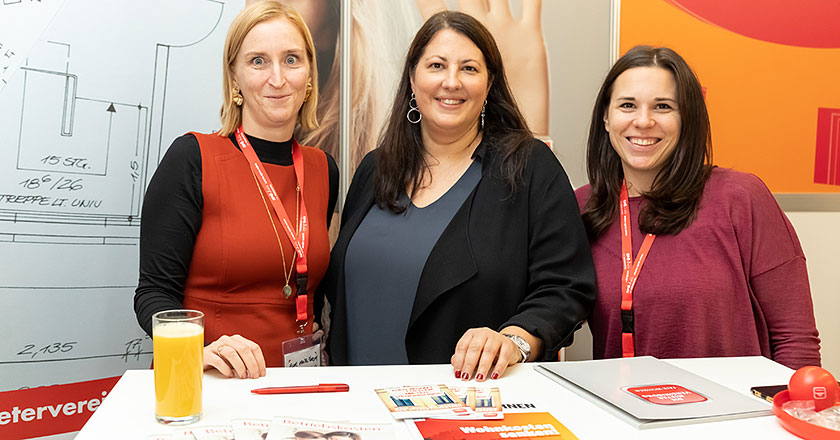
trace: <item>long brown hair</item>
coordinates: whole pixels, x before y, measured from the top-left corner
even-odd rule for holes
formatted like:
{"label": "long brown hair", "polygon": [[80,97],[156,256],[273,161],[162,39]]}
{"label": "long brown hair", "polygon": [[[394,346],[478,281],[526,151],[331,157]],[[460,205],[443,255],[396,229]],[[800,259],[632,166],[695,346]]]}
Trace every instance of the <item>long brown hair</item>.
{"label": "long brown hair", "polygon": [[410,80],[427,45],[440,30],[450,29],[463,35],[472,41],[483,54],[488,71],[488,80],[491,85],[488,92],[483,133],[483,141],[487,146],[499,152],[498,164],[501,177],[508,183],[511,193],[515,192],[521,180],[522,174],[530,149],[526,148],[533,138],[512,94],[505,75],[500,52],[490,32],[478,21],[469,15],[454,11],[442,11],[430,17],[418,31],[408,50],[402,75],[386,126],[378,142],[375,194],[377,204],[383,208],[398,213],[406,209],[397,200],[407,188],[412,192],[420,187],[424,170],[429,167],[424,158],[424,148],[419,124],[410,124],[405,115],[408,110],[411,92]]}
{"label": "long brown hair", "polygon": [[668,70],[673,74],[677,91],[677,103],[682,123],[678,142],[654,179],[650,190],[642,195],[648,202],[639,215],[639,226],[642,232],[656,234],[677,234],[694,220],[705,183],[712,169],[712,157],[710,123],[700,83],[694,73],[682,57],[671,49],[663,47],[637,46],[631,49],[616,62],[608,73],[600,89],[593,109],[587,145],[587,170],[592,192],[581,216],[591,240],[601,236],[617,217],[620,188],[624,177],[621,159],[611,145],[609,135],[604,126],[604,116],[610,102],[614,82],[626,70],[638,67],[658,67]]}

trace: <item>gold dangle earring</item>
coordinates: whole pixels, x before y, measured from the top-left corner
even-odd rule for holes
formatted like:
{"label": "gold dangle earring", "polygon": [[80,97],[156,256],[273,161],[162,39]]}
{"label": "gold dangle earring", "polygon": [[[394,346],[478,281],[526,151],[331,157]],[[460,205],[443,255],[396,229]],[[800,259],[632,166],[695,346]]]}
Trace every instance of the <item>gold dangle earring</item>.
{"label": "gold dangle earring", "polygon": [[239,88],[235,86],[234,86],[232,90],[232,100],[236,106],[241,106],[243,103],[243,96],[242,96]]}
{"label": "gold dangle earring", "polygon": [[312,84],[311,79],[307,82],[305,93],[305,97],[303,101],[304,103],[308,101],[308,100],[311,95],[313,88]]}

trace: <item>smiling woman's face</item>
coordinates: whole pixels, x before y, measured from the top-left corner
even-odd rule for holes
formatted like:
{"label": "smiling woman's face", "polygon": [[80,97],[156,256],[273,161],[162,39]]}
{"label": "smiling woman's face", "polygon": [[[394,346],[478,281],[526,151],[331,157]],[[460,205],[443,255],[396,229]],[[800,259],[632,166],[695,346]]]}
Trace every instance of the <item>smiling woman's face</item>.
{"label": "smiling woman's face", "polygon": [[484,56],[478,47],[467,37],[451,29],[443,29],[436,33],[425,48],[414,71],[411,84],[419,110],[422,115],[421,126],[424,131],[429,134],[447,133],[456,136],[478,128],[478,119],[489,89],[489,78]]}
{"label": "smiling woman's face", "polygon": [[627,181],[644,186],[640,189],[647,191],[646,184],[652,181],[674,149],[679,141],[681,128],[681,117],[677,102],[675,78],[670,71],[659,67],[635,67],[627,70],[618,76],[613,84],[610,102],[604,116],[604,123],[613,148],[621,159]]}
{"label": "smiling woman's face", "polygon": [[311,77],[310,73],[311,69],[306,53],[306,42],[297,27],[286,18],[278,18],[257,24],[245,37],[232,69],[234,85],[240,88],[243,97],[242,114],[243,127],[246,133],[266,140],[283,141],[290,139],[297,121],[298,114],[306,96],[306,87]]}

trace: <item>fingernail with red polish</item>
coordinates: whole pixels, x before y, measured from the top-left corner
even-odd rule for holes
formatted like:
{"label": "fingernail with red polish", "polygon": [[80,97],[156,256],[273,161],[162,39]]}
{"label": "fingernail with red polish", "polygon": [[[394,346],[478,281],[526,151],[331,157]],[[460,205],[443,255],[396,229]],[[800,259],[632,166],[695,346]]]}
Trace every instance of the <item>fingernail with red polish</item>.
{"label": "fingernail with red polish", "polygon": [[461,373],[459,370],[457,372],[456,370],[454,374],[455,378],[459,378],[461,377]]}
{"label": "fingernail with red polish", "polygon": [[479,381],[483,381],[484,379],[484,374],[480,373],[476,375],[476,380]]}
{"label": "fingernail with red polish", "polygon": [[499,373],[497,372],[492,374],[492,379],[495,380],[499,378]]}
{"label": "fingernail with red polish", "polygon": [[469,380],[470,376],[470,374],[466,372],[462,374],[461,378],[465,381]]}

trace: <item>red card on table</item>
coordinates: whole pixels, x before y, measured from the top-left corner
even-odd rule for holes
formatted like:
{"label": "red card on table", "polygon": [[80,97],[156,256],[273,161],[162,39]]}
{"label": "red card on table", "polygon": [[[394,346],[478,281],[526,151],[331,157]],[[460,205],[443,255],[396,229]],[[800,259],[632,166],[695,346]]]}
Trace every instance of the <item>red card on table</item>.
{"label": "red card on table", "polygon": [[689,403],[702,402],[708,399],[704,396],[680,385],[666,384],[654,385],[636,387],[629,387],[624,390],[648,402],[660,405],[669,405]]}

